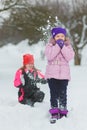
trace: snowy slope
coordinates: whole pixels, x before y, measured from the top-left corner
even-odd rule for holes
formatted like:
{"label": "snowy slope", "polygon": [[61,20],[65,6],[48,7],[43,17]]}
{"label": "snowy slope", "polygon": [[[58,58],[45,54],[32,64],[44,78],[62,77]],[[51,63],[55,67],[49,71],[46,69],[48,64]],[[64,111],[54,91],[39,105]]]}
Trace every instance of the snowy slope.
{"label": "snowy slope", "polygon": [[42,43],[29,47],[27,44],[27,39],[16,46],[10,44],[0,49],[0,130],[37,130],[55,130],[86,130],[87,128],[87,116],[86,118],[87,112],[87,105],[86,101],[87,97],[87,67],[85,66],[80,66],[75,67],[72,65],[70,65],[71,69],[71,73],[72,79],[69,83],[68,88],[68,108],[70,112],[69,113],[68,118],[65,118],[58,120],[56,124],[50,124],[49,121],[49,115],[48,111],[50,107],[50,106],[49,97],[50,99],[48,85],[42,85],[38,84],[45,93],[45,98],[43,102],[44,103],[36,103],[34,108],[31,107],[26,105],[22,105],[17,102],[17,93],[18,89],[13,86],[13,81],[16,70],[22,65],[22,55],[25,53],[30,53],[34,54],[35,58],[35,63],[37,68],[41,69],[43,73],[45,72],[46,60],[42,61],[40,57],[40,54],[41,50],[44,50]]}

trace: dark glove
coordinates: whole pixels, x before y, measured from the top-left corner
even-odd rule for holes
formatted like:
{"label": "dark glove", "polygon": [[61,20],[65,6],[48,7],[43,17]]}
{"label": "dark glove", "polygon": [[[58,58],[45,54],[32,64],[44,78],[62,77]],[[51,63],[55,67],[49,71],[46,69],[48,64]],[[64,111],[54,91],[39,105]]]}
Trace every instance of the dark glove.
{"label": "dark glove", "polygon": [[41,80],[41,84],[46,84],[47,83],[47,79],[46,81],[43,77],[42,79],[39,80]]}
{"label": "dark glove", "polygon": [[62,49],[64,45],[64,41],[60,39],[55,42],[59,45],[59,47]]}
{"label": "dark glove", "polygon": [[36,83],[46,84],[47,82],[48,81],[43,78],[42,79],[38,78],[36,79]]}

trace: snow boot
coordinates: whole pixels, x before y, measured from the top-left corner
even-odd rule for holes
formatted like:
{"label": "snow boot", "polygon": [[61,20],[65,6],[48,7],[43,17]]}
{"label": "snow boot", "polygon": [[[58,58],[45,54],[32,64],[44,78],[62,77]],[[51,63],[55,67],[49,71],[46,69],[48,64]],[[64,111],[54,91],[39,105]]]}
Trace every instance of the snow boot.
{"label": "snow boot", "polygon": [[34,107],[34,103],[36,103],[31,100],[33,99],[26,99],[26,104],[30,106]]}
{"label": "snow boot", "polygon": [[51,114],[50,123],[53,123],[51,124],[56,123],[56,121],[59,117],[59,109],[57,108],[53,108],[49,110],[50,114]]}
{"label": "snow boot", "polygon": [[60,115],[59,119],[60,117],[60,119],[65,116],[65,118],[66,116],[67,118],[68,110],[59,110]]}

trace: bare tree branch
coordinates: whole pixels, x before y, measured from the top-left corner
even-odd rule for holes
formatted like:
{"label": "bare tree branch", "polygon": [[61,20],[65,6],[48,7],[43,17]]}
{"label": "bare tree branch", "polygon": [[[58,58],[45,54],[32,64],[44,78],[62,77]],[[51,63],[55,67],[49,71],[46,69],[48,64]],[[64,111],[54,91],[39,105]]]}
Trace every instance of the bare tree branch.
{"label": "bare tree branch", "polygon": [[87,44],[87,40],[85,40],[84,44],[80,47],[77,48],[82,50]]}
{"label": "bare tree branch", "polygon": [[[8,4],[10,5],[6,7],[6,5],[4,8],[0,9],[0,12],[5,11],[15,6],[15,4],[16,6],[19,1],[20,0],[18,0],[16,0],[14,3],[10,4]],[[9,0],[9,2],[10,2],[10,1]]]}
{"label": "bare tree branch", "polygon": [[[79,42],[78,48],[82,48],[86,45],[83,44],[87,44],[87,38],[84,42],[85,36],[86,38],[85,33],[87,29],[86,19],[87,17],[85,14],[82,19],[83,24],[83,28],[82,31],[80,43]],[[85,41],[86,41],[86,42],[85,43]]]}

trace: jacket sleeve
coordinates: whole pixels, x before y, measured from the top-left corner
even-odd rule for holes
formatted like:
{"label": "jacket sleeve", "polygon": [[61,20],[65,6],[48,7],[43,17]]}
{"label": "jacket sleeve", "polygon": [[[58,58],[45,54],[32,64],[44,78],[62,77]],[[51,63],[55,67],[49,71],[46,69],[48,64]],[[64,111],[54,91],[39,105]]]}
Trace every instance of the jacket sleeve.
{"label": "jacket sleeve", "polygon": [[37,83],[46,84],[47,82],[47,80],[45,78],[44,74],[43,74],[39,71],[37,71],[38,76],[36,80]]}
{"label": "jacket sleeve", "polygon": [[52,60],[60,53],[60,48],[57,44],[53,45],[50,43],[49,42],[46,46],[45,50],[45,54],[47,58],[47,60],[51,61]]}
{"label": "jacket sleeve", "polygon": [[18,87],[22,87],[22,80],[21,82],[22,71],[20,70],[18,70],[15,75],[14,82],[14,86],[20,88]]}
{"label": "jacket sleeve", "polygon": [[73,49],[71,45],[65,46],[64,44],[64,46],[61,50],[61,52],[64,57],[68,62],[72,59],[73,59],[75,54]]}

